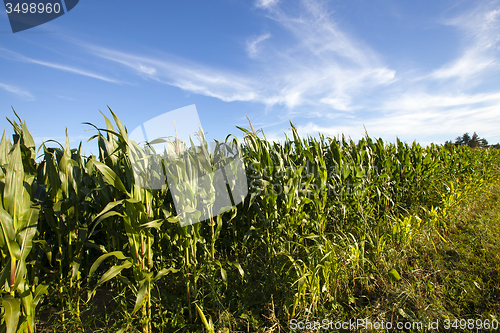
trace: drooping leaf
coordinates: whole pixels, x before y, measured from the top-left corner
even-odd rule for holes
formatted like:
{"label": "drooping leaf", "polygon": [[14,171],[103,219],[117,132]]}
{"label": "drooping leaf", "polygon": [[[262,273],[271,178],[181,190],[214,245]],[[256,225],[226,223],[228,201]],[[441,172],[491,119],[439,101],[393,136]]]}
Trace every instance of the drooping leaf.
{"label": "drooping leaf", "polygon": [[159,228],[162,224],[164,220],[163,219],[160,219],[152,221],[142,224],[141,225],[142,228]]}
{"label": "drooping leaf", "polygon": [[94,262],[89,271],[89,277],[91,276],[104,260],[112,256],[114,256],[118,259],[122,260],[126,259],[130,259],[124,255],[121,251],[115,251],[113,252],[107,253],[102,255]]}
{"label": "drooping leaf", "polygon": [[10,295],[5,295],[2,300],[2,304],[5,312],[4,317],[6,324],[6,333],[16,333],[19,320],[21,315],[20,308],[20,300],[15,298]]}
{"label": "drooping leaf", "polygon": [[96,167],[103,175],[106,182],[118,190],[124,193],[129,194],[122,182],[121,180],[115,172],[105,164],[101,162],[96,161],[92,161],[92,162]]}
{"label": "drooping leaf", "polygon": [[215,332],[214,329],[213,324],[209,323],[206,318],[203,312],[199,306],[195,302],[195,306],[200,317],[205,327],[209,333],[213,333]]}
{"label": "drooping leaf", "polygon": [[43,296],[44,295],[48,293],[48,285],[47,285],[40,284],[36,287],[35,292],[33,295],[33,303],[35,306],[39,303]]}
{"label": "drooping leaf", "polygon": [[147,290],[148,284],[148,280],[147,282],[145,278],[144,280],[140,281],[140,287],[138,292],[137,295],[134,308],[132,314],[133,314],[142,307]]}
{"label": "drooping leaf", "polygon": [[221,267],[220,268],[221,276],[224,282],[227,282],[227,273],[225,269]]}
{"label": "drooping leaf", "polygon": [[153,283],[157,281],[164,276],[170,273],[176,273],[180,270],[171,267],[167,269],[164,269],[160,270],[157,274],[152,280]]}
{"label": "drooping leaf", "polygon": [[389,270],[388,275],[391,280],[395,282],[401,280],[401,278],[397,270],[393,268]]}
{"label": "drooping leaf", "polygon": [[114,211],[109,211],[105,213],[101,215],[102,214],[99,214],[100,216],[92,222],[92,224],[89,235],[93,235],[95,229],[99,224],[101,222],[109,217],[113,216],[117,216],[124,217],[124,215],[118,212]]}
{"label": "drooping leaf", "polygon": [[236,262],[230,262],[230,264],[237,268],[241,276],[244,277],[244,271],[241,266],[240,263],[235,261]]}
{"label": "drooping leaf", "polygon": [[120,274],[123,269],[127,269],[131,267],[132,267],[132,262],[128,260],[121,265],[114,266],[112,267],[105,273],[103,275],[96,285],[96,287],[110,280],[116,276],[116,275]]}

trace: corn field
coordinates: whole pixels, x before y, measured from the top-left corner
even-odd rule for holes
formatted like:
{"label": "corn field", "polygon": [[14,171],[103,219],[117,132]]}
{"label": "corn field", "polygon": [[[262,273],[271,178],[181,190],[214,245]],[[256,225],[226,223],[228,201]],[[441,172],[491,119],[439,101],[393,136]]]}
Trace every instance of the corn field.
{"label": "corn field", "polygon": [[[243,143],[228,135],[225,143],[239,146],[244,160],[249,193],[242,202],[203,222],[181,227],[170,190],[165,182],[159,189],[144,188],[136,180],[131,159],[138,150],[117,115],[110,109],[111,117],[104,116],[105,127],[86,124],[96,132],[89,140],[97,144],[98,156],[82,156],[81,147],[70,147],[68,136],[65,143],[46,142],[37,148],[25,122],[20,119],[9,120],[14,132],[12,139],[3,134],[0,144],[0,231],[2,304],[0,332],[38,332],[39,309],[45,302],[55,308],[62,327],[79,327],[84,332],[85,312],[100,296],[109,291],[121,312],[112,319],[117,326],[112,331],[131,332],[216,331],[224,326],[229,331],[240,329],[230,317],[246,322],[245,331],[257,331],[259,326],[251,318],[259,318],[270,323],[298,318],[316,318],[325,307],[331,311],[354,302],[358,291],[376,289],[377,260],[391,249],[403,249],[426,228],[438,233],[446,229],[445,217],[450,210],[478,188],[499,179],[500,151],[496,149],[476,149],[432,144],[426,147],[398,141],[394,144],[367,136],[356,142],[345,138],[313,137],[301,138],[292,124],[292,135],[282,143],[272,143],[243,127]],[[208,174],[217,169],[217,155],[204,151],[197,167]],[[197,203],[194,196],[193,207],[209,206],[213,199]]]}

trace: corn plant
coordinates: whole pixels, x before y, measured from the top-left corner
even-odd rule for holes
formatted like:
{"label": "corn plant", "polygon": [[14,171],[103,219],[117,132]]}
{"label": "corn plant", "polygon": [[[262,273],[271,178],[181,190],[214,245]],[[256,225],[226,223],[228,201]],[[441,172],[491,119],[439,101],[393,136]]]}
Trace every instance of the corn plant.
{"label": "corn plant", "polygon": [[4,132],[0,144],[0,223],[1,227],[0,240],[0,245],[2,257],[2,270],[0,274],[0,282],[2,286],[2,304],[4,311],[1,325],[7,333],[22,332],[35,332],[35,313],[36,307],[43,294],[47,291],[47,287],[34,281],[29,281],[27,260],[33,246],[33,240],[37,232],[38,215],[40,207],[36,204],[35,192],[37,185],[35,181],[36,173],[35,162],[35,147],[34,142],[25,125],[20,119],[21,127],[15,122],[11,122],[16,132],[13,144],[7,140]]}

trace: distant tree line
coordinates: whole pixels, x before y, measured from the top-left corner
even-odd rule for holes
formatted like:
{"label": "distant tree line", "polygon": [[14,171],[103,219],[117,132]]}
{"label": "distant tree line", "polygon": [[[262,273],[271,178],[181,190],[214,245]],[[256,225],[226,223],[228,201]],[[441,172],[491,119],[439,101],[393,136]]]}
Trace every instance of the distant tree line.
{"label": "distant tree line", "polygon": [[471,138],[468,132],[462,135],[463,136],[458,136],[455,140],[455,142],[450,141],[446,141],[444,145],[467,146],[473,148],[485,148],[490,147],[498,149],[500,149],[500,143],[498,143],[494,145],[489,145],[487,140],[478,136],[476,132],[475,131]]}

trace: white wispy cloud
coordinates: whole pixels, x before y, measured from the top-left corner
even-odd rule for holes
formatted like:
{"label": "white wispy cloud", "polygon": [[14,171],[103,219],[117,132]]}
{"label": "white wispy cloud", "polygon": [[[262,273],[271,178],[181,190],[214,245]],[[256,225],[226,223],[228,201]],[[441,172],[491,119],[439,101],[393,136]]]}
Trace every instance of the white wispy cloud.
{"label": "white wispy cloud", "polygon": [[125,83],[118,80],[110,78],[104,75],[99,74],[94,72],[70,66],[31,58],[15,52],[2,48],[0,48],[3,52],[3,56],[9,59],[35,64],[63,71],[75,74],[89,77],[112,83]]}
{"label": "white wispy cloud", "polygon": [[250,58],[254,58],[257,56],[258,52],[258,47],[257,49],[258,44],[265,40],[270,38],[271,34],[270,33],[266,33],[256,37],[248,39],[246,45],[247,54],[248,54]]}
{"label": "white wispy cloud", "polygon": [[24,61],[44,66],[71,73],[89,77],[112,83],[120,83],[120,81],[98,74],[85,70],[65,65],[50,62],[42,61],[26,57],[22,57]]}
{"label": "white wispy cloud", "polygon": [[466,94],[462,93],[458,94],[444,93],[433,94],[429,93],[407,93],[399,98],[393,99],[382,103],[381,109],[386,110],[405,110],[410,111],[425,110],[431,108],[444,108],[460,106],[470,106],[475,104],[479,104],[487,102],[500,102],[500,92],[490,93]]}
{"label": "white wispy cloud", "polygon": [[0,88],[16,95],[20,98],[30,101],[36,100],[35,99],[35,97],[30,93],[16,86],[3,83],[0,83]]}
{"label": "white wispy cloud", "polygon": [[[251,63],[251,71],[243,68],[228,70],[168,55],[157,57],[125,50],[121,51],[89,44],[79,43],[84,49],[96,56],[126,67],[139,77],[171,85],[190,92],[213,97],[227,102],[240,101],[263,103],[267,108],[277,107],[278,122],[289,117],[308,118],[298,128],[306,134],[314,134],[318,131],[333,135],[344,133],[355,136],[364,134],[363,123],[370,133],[386,137],[401,135],[418,138],[437,133],[449,139],[463,132],[481,129],[481,136],[491,135],[498,138],[494,131],[500,124],[500,119],[494,117],[500,106],[500,89],[480,92],[472,90],[487,76],[500,69],[500,10],[496,2],[478,5],[475,10],[441,22],[461,32],[462,48],[457,56],[442,66],[423,73],[418,67],[397,74],[373,48],[359,37],[350,33],[341,26],[325,1],[317,0],[299,0],[292,5],[270,0],[254,1],[256,9],[282,29],[272,36],[281,34],[287,38],[271,38],[271,32],[242,39]],[[366,95],[374,95],[369,102]],[[279,137],[276,132],[268,135]]]}
{"label": "white wispy cloud", "polygon": [[[440,144],[448,140],[453,140],[456,136],[468,132],[478,131],[479,136],[491,139],[491,143],[496,143],[500,139],[498,135],[498,111],[500,107],[500,100],[489,105],[477,107],[471,106],[461,106],[447,109],[437,108],[428,108],[417,112],[405,111],[393,112],[383,116],[362,120],[358,118],[350,120],[345,120],[337,124],[325,124],[325,120],[320,123],[316,120],[296,126],[299,134],[304,136],[308,135],[315,136],[319,133],[329,136],[338,136],[344,134],[356,140],[364,136],[366,127],[369,135],[373,137],[381,137],[391,142],[397,137],[406,141],[416,140],[422,144],[428,144],[437,140]],[[280,133],[271,133],[270,137],[281,138]]]}
{"label": "white wispy cloud", "polygon": [[461,16],[446,20],[442,23],[455,27],[462,32],[464,46],[460,56],[448,64],[436,70],[432,74],[433,78],[444,79],[455,78],[466,79],[472,76],[489,71],[498,71],[500,68],[500,63],[498,59],[500,52],[500,9],[497,8],[485,7],[481,5],[474,10]]}
{"label": "white wispy cloud", "polygon": [[358,108],[352,101],[359,92],[370,88],[388,84],[393,82],[395,78],[395,71],[384,65],[375,52],[358,38],[350,35],[337,24],[333,14],[329,12],[326,3],[318,1],[299,1],[298,16],[277,6],[267,10],[268,17],[280,24],[298,42],[286,46],[278,45],[261,55],[262,58],[267,57],[270,63],[269,67],[277,67],[279,71],[272,71],[273,75],[278,77],[278,86],[274,88],[276,93],[269,98],[267,102],[281,104],[291,108],[306,104],[314,106],[327,106],[333,109],[346,111]]}
{"label": "white wispy cloud", "polygon": [[262,8],[270,8],[276,5],[279,1],[280,0],[257,0],[255,3],[256,6]]}
{"label": "white wispy cloud", "polygon": [[255,100],[257,94],[254,91],[255,82],[248,78],[230,72],[219,70],[185,60],[176,58],[171,60],[164,58],[160,59],[144,55],[137,55],[88,44],[81,44],[91,53],[99,57],[122,65],[130,69],[136,74],[146,79],[152,79],[162,83],[178,87],[187,91],[217,98],[227,102],[232,101],[250,101]]}
{"label": "white wispy cloud", "polygon": [[271,19],[277,22],[294,40],[288,44],[282,46],[279,41],[267,43],[265,49],[259,49],[259,44],[268,39],[272,41],[270,32],[247,40],[246,49],[248,56],[255,58],[258,53],[259,63],[253,64],[252,71],[238,70],[225,70],[169,56],[157,58],[146,55],[114,50],[85,43],[79,44],[87,50],[97,56],[128,67],[136,74],[146,79],[151,79],[180,88],[187,91],[217,98],[223,101],[248,101],[262,103],[269,107],[280,105],[286,107],[286,113],[293,114],[293,109],[300,106],[318,106],[328,109],[349,111],[360,107],[352,102],[356,94],[371,87],[389,84],[395,80],[395,71],[390,69],[380,61],[376,53],[367,45],[344,32],[320,2],[312,1],[300,1],[300,17],[280,7],[280,2],[267,0],[254,3]]}
{"label": "white wispy cloud", "polygon": [[[456,58],[452,58],[449,62],[438,68],[418,77],[410,74],[399,79],[401,84],[384,91],[374,109],[378,112],[378,116],[363,122],[371,133],[385,137],[405,136],[422,140],[433,135],[444,140],[451,139],[462,133],[477,131],[480,136],[490,138],[495,142],[500,139],[498,134],[500,102],[500,88],[496,85],[488,84],[500,69],[500,11],[497,0],[486,5],[481,3],[475,8],[464,14],[460,14],[455,17],[442,20],[443,24],[454,27],[460,34],[460,41],[463,46]],[[345,124],[352,124],[351,130],[359,132],[359,126],[354,126],[355,122],[346,121]],[[482,85],[483,89],[477,89]]]}

